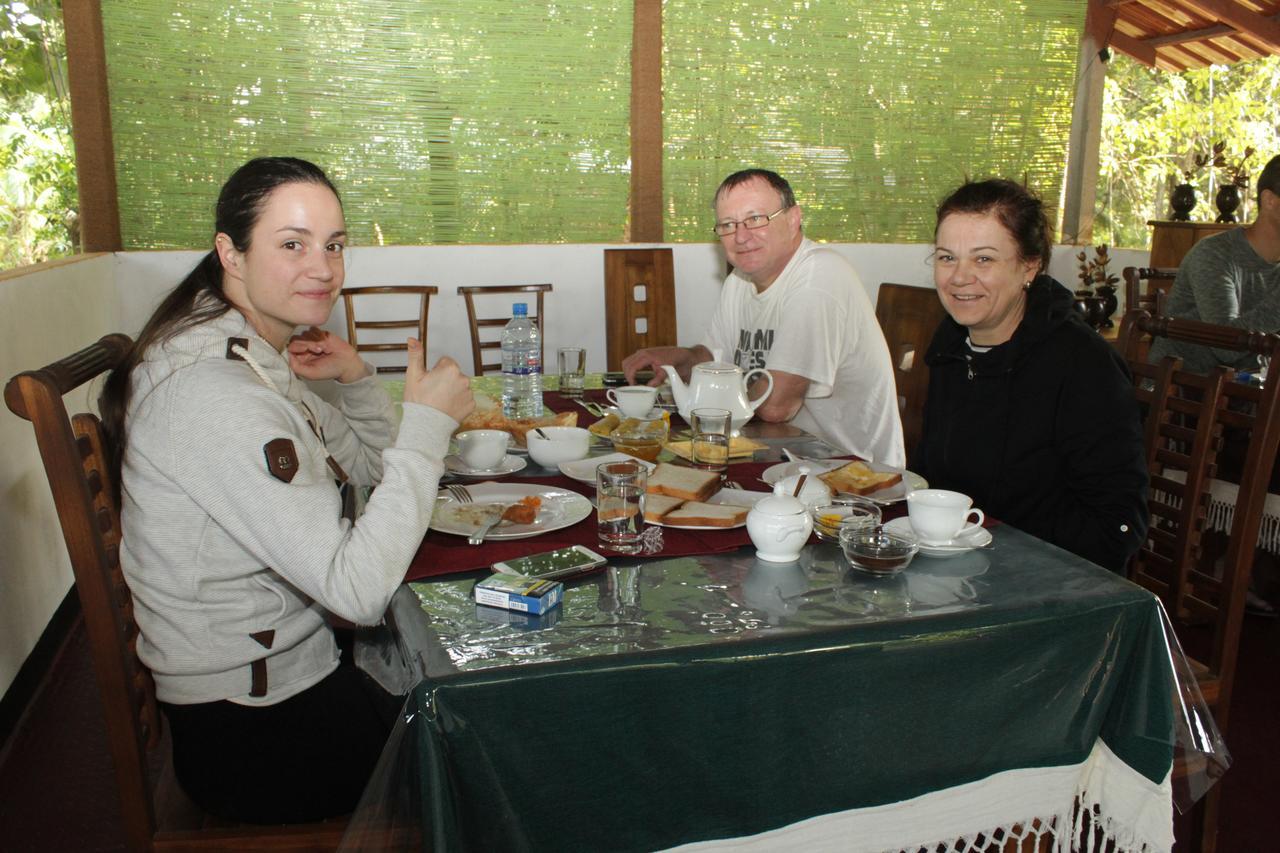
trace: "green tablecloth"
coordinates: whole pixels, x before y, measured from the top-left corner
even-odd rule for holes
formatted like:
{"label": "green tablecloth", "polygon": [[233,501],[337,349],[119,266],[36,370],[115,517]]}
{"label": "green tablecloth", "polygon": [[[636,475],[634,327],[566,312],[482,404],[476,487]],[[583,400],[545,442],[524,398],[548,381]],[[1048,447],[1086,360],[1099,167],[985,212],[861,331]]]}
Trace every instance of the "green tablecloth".
{"label": "green tablecloth", "polygon": [[[1173,680],[1157,603],[1150,594],[1060,549],[1003,525],[995,530],[995,548],[946,559],[919,556],[905,574],[884,581],[849,573],[834,546],[811,546],[797,565],[758,562],[749,548],[737,554],[648,562],[616,559],[605,573],[571,584],[558,611],[533,626],[471,602],[470,587],[478,575],[412,585],[421,606],[398,614],[397,638],[417,667],[406,713],[348,836],[353,850],[379,821],[418,827],[424,850],[648,850],[696,841],[753,835],[823,815],[851,813],[953,790],[1012,771],[1084,765],[1100,748],[1123,763],[1144,819],[1098,782],[1088,801],[1116,811],[1116,825],[1134,822],[1171,833],[1167,781],[1174,751]],[[1085,796],[1073,786],[1049,814],[1014,814],[1010,819],[1067,820],[1074,797]],[[900,842],[934,843],[951,837],[913,837],[914,826],[902,825]]]}

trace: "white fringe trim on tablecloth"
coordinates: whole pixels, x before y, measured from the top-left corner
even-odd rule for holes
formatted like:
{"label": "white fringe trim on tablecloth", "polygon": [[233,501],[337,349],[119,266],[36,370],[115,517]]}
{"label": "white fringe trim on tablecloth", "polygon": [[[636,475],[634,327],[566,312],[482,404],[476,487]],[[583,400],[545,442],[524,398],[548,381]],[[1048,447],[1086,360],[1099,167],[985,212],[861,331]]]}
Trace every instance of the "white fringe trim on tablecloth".
{"label": "white fringe trim on tablecloth", "polygon": [[[1238,485],[1217,479],[1210,479],[1210,500],[1206,520],[1208,528],[1229,535],[1232,526],[1238,494]],[[1268,493],[1265,500],[1257,546],[1274,554],[1280,554],[1280,494]],[[1156,498],[1176,508],[1181,503],[1177,497],[1155,490]],[[1160,476],[1185,483],[1185,475],[1182,471],[1171,470]]]}
{"label": "white fringe trim on tablecloth", "polygon": [[[893,853],[923,850],[968,853],[993,840],[1049,836],[1056,852],[1170,853],[1173,843],[1172,791],[1169,775],[1158,785],[1127,766],[1099,739],[1087,760],[1078,765],[1008,771],[974,782],[900,802],[819,816],[753,836],[692,843],[673,848],[682,853],[714,851],[841,851],[845,853]],[[1082,834],[1086,810],[1096,831]],[[903,762],[910,762],[909,753],[904,750]]]}

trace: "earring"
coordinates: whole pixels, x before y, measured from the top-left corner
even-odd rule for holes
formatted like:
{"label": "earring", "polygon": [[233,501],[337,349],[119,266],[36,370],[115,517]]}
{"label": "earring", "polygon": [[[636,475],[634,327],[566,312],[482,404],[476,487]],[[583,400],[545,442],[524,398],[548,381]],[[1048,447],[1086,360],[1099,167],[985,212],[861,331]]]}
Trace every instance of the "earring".
{"label": "earring", "polygon": [[1024,288],[1023,286],[1024,291],[1028,291],[1032,288],[1032,283],[1029,279],[1026,283],[1025,281]]}

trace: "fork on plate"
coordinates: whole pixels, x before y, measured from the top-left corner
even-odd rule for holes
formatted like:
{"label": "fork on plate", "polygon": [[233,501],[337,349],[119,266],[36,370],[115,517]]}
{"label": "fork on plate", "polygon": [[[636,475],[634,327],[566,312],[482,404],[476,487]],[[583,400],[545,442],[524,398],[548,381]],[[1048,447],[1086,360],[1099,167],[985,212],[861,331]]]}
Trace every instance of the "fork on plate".
{"label": "fork on plate", "polygon": [[465,504],[473,502],[473,498],[463,485],[446,485],[444,489],[459,503]]}

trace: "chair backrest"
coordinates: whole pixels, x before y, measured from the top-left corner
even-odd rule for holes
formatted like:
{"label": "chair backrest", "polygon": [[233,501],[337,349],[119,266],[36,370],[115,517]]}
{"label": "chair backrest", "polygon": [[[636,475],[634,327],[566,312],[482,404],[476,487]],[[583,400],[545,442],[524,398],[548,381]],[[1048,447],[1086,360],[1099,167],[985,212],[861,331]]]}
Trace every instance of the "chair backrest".
{"label": "chair backrest", "polygon": [[[1280,336],[1188,320],[1154,317],[1144,311],[1132,311],[1123,320],[1119,343],[1134,375],[1138,398],[1148,405],[1145,434],[1150,481],[1151,531],[1131,565],[1131,578],[1159,593],[1173,617],[1210,618],[1214,626],[1213,642],[1204,671],[1197,673],[1206,699],[1214,707],[1219,726],[1225,728],[1246,597],[1271,474],[1280,442],[1280,382],[1274,379],[1261,388],[1237,380],[1223,367],[1204,375],[1182,370],[1180,360],[1168,356],[1158,365],[1147,365],[1137,354],[1147,336],[1271,357],[1280,347]],[[1201,542],[1224,431],[1230,430],[1247,444],[1221,578],[1200,567]]]}
{"label": "chair backrest", "polygon": [[604,249],[607,370],[620,370],[623,359],[639,349],[661,346],[673,346],[677,343],[673,254],[670,248],[649,249]]}
{"label": "chair backrest", "polygon": [[[456,293],[464,297],[470,329],[475,377],[490,372],[500,372],[502,368],[500,354],[496,361],[485,362],[485,350],[501,350],[501,330],[511,318],[511,305],[513,301],[523,301],[509,299],[499,302],[488,297],[534,294],[536,303],[535,312],[530,312],[530,319],[535,320],[543,343],[541,357],[545,366],[545,357],[544,294],[552,291],[552,283],[485,286],[459,286]],[[475,297],[485,298],[486,310],[505,311],[502,315],[485,318],[478,317]],[[481,340],[481,329],[497,328],[497,336],[489,340]]]}
{"label": "chair backrest", "polygon": [[1125,283],[1126,303],[1126,312],[1136,310],[1144,310],[1154,316],[1160,316],[1163,312],[1164,302],[1176,276],[1177,268],[1151,268],[1125,267],[1121,273]]}
{"label": "chair backrest", "polygon": [[921,437],[923,424],[923,409],[928,390],[929,372],[924,359],[927,349],[938,326],[947,315],[935,289],[882,282],[877,295],[876,316],[888,344],[895,380],[906,449],[911,452]]}
{"label": "chair backrest", "polygon": [[126,832],[131,849],[149,849],[155,824],[146,751],[158,741],[160,729],[151,674],[136,656],[137,625],[119,561],[120,525],[119,510],[100,423],[96,416],[85,412],[69,418],[62,396],[110,370],[124,358],[132,343],[126,335],[107,335],[90,346],[43,369],[19,373],[5,387],[5,402],[14,413],[31,421],[68,550],[92,652],[122,804]]}
{"label": "chair backrest", "polygon": [[[359,352],[407,352],[407,343],[403,340],[359,343],[358,338],[359,330],[415,329],[418,340],[426,347],[430,298],[439,291],[435,286],[404,285],[400,286],[372,286],[345,288],[341,291],[345,309],[349,343]],[[418,296],[417,315],[406,319],[357,320],[357,305],[365,305],[370,298],[378,296],[393,296],[401,299],[381,300],[386,305],[403,304],[406,297]],[[405,366],[379,365],[376,370],[380,373],[391,373],[404,372]]]}

